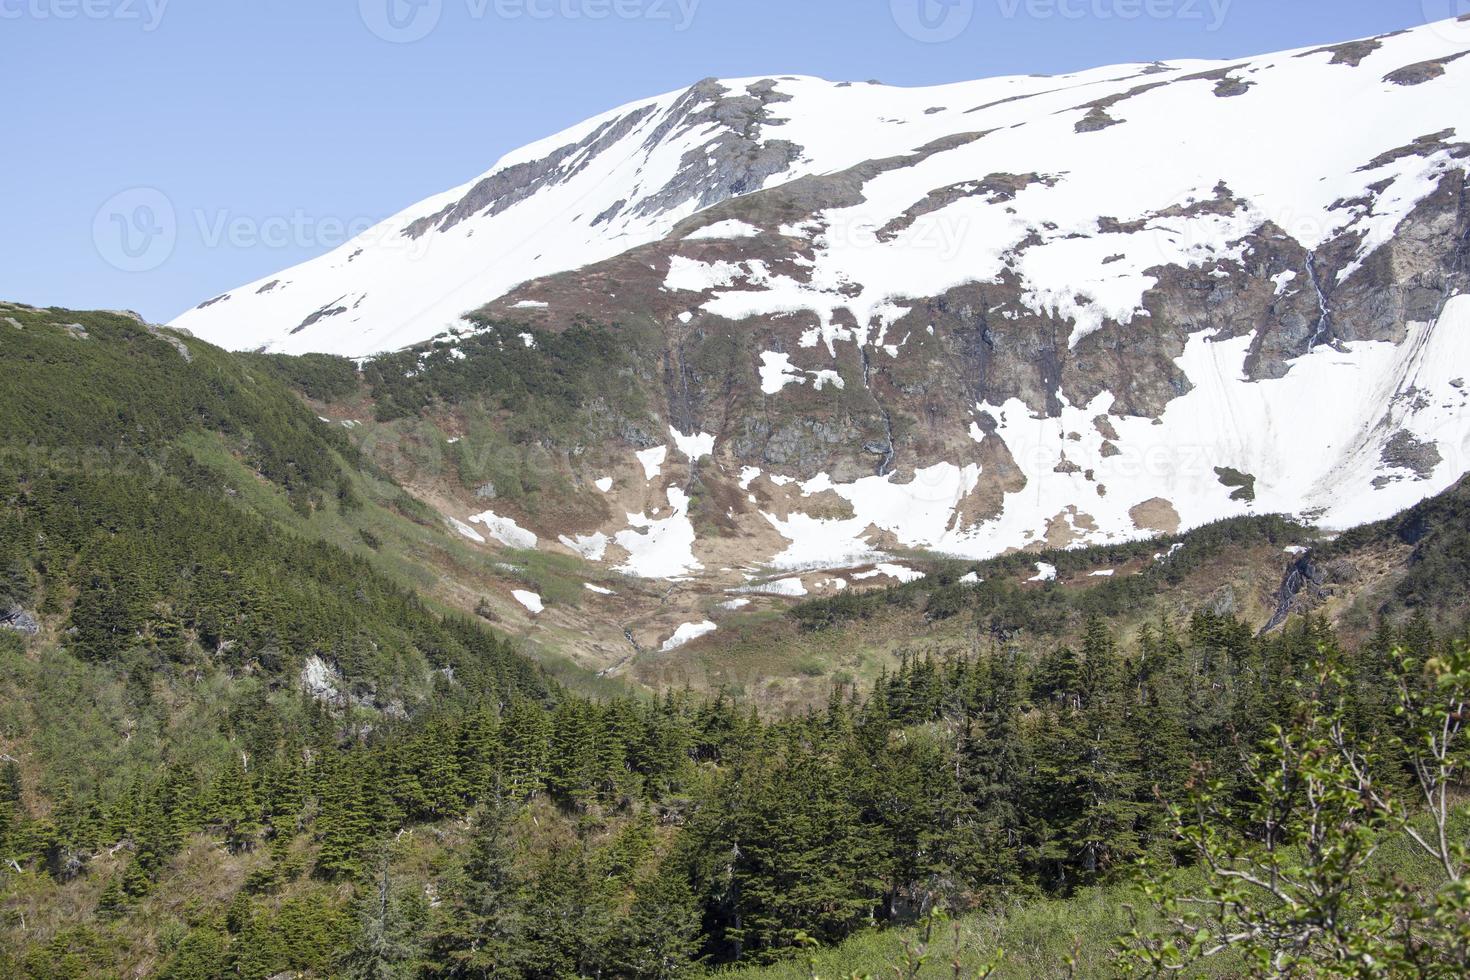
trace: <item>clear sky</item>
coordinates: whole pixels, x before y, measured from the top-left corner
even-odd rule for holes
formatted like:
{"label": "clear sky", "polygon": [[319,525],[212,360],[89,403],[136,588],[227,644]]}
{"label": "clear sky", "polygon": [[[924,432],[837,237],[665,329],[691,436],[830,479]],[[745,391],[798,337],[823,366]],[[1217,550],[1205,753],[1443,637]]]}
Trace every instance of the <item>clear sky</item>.
{"label": "clear sky", "polygon": [[796,74],[917,86],[1001,74],[1064,72],[1113,62],[1232,57],[1375,34],[1470,11],[1470,0],[0,0],[0,60],[6,84],[0,111],[5,147],[0,208],[0,298],[79,308],[130,308],[161,322],[199,301],[332,248],[349,232],[478,175],[504,152],[619,104],[679,88],[707,76]]}

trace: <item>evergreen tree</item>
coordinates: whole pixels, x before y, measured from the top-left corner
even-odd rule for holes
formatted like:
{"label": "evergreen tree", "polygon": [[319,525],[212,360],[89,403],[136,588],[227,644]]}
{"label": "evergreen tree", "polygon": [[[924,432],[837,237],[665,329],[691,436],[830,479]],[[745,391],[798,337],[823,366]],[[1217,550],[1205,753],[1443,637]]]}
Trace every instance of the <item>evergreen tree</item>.
{"label": "evergreen tree", "polygon": [[513,700],[502,730],[505,736],[504,769],[506,791],[519,799],[525,799],[538,793],[545,785],[549,764],[551,727],[547,713],[538,705],[524,698],[517,697]]}
{"label": "evergreen tree", "polygon": [[358,931],[352,947],[340,964],[343,975],[354,980],[407,980],[418,975],[421,951],[418,944],[427,910],[415,892],[395,888],[387,860],[382,860],[374,885],[366,891],[357,904]]}
{"label": "evergreen tree", "polygon": [[1130,707],[1124,672],[1113,639],[1099,619],[1088,624],[1084,641],[1083,707],[1079,727],[1075,815],[1067,832],[1072,845],[1080,854],[1080,869],[1087,878],[1097,877],[1140,855],[1138,823],[1141,814],[1138,746],[1129,719]]}
{"label": "evergreen tree", "polygon": [[326,776],[320,799],[321,808],[316,823],[316,833],[320,843],[316,866],[317,872],[328,878],[348,878],[360,875],[363,870],[361,857],[373,838],[373,822],[361,783],[354,767],[350,763],[336,766]]}
{"label": "evergreen tree", "polygon": [[957,722],[955,765],[959,791],[964,795],[973,814],[972,834],[976,861],[970,872],[976,884],[999,892],[988,896],[987,901],[996,899],[1020,883],[1022,872],[1020,857],[1025,829],[1023,813],[1031,772],[1027,762],[1028,748],[1022,733],[1023,680],[1015,653],[1002,650],[991,655],[971,674],[967,699],[973,706],[971,712]]}
{"label": "evergreen tree", "polygon": [[129,902],[123,888],[122,877],[114,875],[109,880],[99,897],[95,911],[98,918],[103,921],[111,921],[122,917],[126,913]]}
{"label": "evergreen tree", "polygon": [[527,925],[521,909],[522,883],[516,869],[516,851],[513,830],[517,812],[513,805],[495,797],[485,806],[475,826],[469,850],[432,928],[429,944],[430,972],[437,976],[453,977],[506,978],[519,977],[524,955],[523,938]]}
{"label": "evergreen tree", "polygon": [[673,862],[666,862],[637,883],[631,910],[618,922],[609,967],[614,974],[634,980],[679,980],[694,974],[694,961],[699,949],[699,914],[695,896],[684,871]]}
{"label": "evergreen tree", "polygon": [[227,942],[216,930],[206,928],[191,929],[183,939],[159,975],[159,980],[216,980],[227,975]]}

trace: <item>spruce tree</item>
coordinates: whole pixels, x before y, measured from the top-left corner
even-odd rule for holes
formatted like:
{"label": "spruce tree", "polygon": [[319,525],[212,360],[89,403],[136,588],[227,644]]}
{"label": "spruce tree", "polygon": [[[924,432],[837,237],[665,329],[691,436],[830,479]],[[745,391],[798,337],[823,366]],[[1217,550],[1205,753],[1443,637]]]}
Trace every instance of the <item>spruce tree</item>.
{"label": "spruce tree", "polygon": [[342,975],[353,980],[405,980],[417,976],[421,963],[418,939],[427,910],[415,891],[395,888],[388,861],[384,859],[380,863],[376,879],[356,903],[357,933],[351,948],[339,964]]}
{"label": "spruce tree", "polygon": [[673,861],[667,861],[637,883],[631,908],[617,925],[609,967],[615,975],[635,980],[680,980],[694,973],[694,961],[699,949],[699,912],[695,897],[683,868]]}
{"label": "spruce tree", "polygon": [[363,873],[362,855],[369,845],[373,835],[373,823],[364,792],[355,768],[350,762],[335,766],[326,778],[320,798],[320,810],[316,822],[316,834],[320,842],[316,865],[317,872],[328,878],[351,878]]}
{"label": "spruce tree", "polygon": [[476,823],[463,864],[446,891],[445,902],[437,912],[429,942],[429,971],[436,976],[464,976],[490,978],[521,977],[526,923],[522,910],[522,882],[516,868],[516,848],[513,828],[518,812],[513,803],[494,797],[485,806]]}

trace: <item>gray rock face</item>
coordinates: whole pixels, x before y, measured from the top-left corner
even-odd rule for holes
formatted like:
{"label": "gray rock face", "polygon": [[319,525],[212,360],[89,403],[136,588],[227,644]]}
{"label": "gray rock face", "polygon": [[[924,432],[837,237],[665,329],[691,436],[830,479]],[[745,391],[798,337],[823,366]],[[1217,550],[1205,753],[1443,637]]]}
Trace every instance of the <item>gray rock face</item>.
{"label": "gray rock face", "polygon": [[1297,557],[1288,565],[1277,593],[1275,612],[1261,633],[1268,633],[1278,628],[1294,614],[1308,612],[1326,597],[1324,574],[1309,552]]}
{"label": "gray rock face", "polygon": [[183,359],[187,363],[192,363],[193,355],[186,343],[172,332],[151,325],[146,328],[151,335],[169,344]]}
{"label": "gray rock face", "polygon": [[475,184],[464,197],[435,213],[416,220],[403,231],[404,236],[416,240],[432,229],[446,231],[468,218],[481,213],[497,214],[543,189],[575,174],[600,152],[625,137],[654,111],[654,106],[646,106],[603,124],[578,143],[563,146],[542,159],[513,165],[498,171]]}
{"label": "gray rock face", "polygon": [[13,607],[0,613],[0,629],[27,635],[37,635],[41,629],[38,621],[33,615],[18,607]]}
{"label": "gray rock face", "polygon": [[[708,79],[690,88],[668,111],[643,145],[650,149],[679,133],[715,124],[723,131],[707,144],[684,155],[676,175],[665,186],[640,200],[632,215],[656,215],[692,201],[701,209],[760,188],[768,177],[786,171],[799,156],[802,148],[789,141],[762,138],[763,128],[769,124],[768,105],[789,98],[776,91],[772,80],[749,85],[743,94],[732,94],[716,80]],[[604,123],[579,142],[563,146],[542,158],[504,168],[476,183],[461,199],[408,225],[403,234],[415,240],[431,230],[446,231],[475,214],[495,215],[549,187],[576,175],[592,160],[648,120],[656,108],[651,104]],[[593,219],[593,225],[603,224],[624,211],[626,199],[607,208]]]}
{"label": "gray rock face", "polygon": [[[1391,467],[1412,472],[1416,478],[1422,480],[1429,479],[1443,459],[1436,444],[1423,442],[1407,431],[1400,430],[1389,439],[1382,452],[1382,462]],[[1392,481],[1394,477],[1382,476],[1375,481],[1376,486]]]}
{"label": "gray rock face", "polygon": [[716,124],[723,131],[711,142],[686,154],[681,161],[677,175],[662,188],[641,200],[632,213],[636,215],[653,215],[667,211],[693,200],[700,210],[761,188],[770,176],[786,171],[800,155],[802,148],[789,141],[763,138],[763,131],[771,124],[767,106],[790,98],[776,91],[772,80],[751,84],[743,95],[733,95],[716,80],[708,78],[694,86],[669,112],[666,119],[644,144],[650,149],[676,133]]}
{"label": "gray rock face", "polygon": [[[1105,391],[1113,395],[1112,416],[1156,419],[1193,386],[1177,362],[1192,335],[1212,330],[1219,339],[1252,336],[1244,373],[1255,381],[1288,377],[1294,360],[1314,347],[1367,340],[1403,343],[1410,323],[1434,320],[1449,297],[1470,287],[1470,201],[1463,173],[1453,169],[1399,226],[1394,237],[1341,282],[1339,273],[1356,259],[1359,235],[1353,230],[1311,252],[1275,224],[1258,226],[1241,240],[1240,256],[1191,267],[1159,266],[1146,271],[1157,283],[1143,298],[1150,316],[1125,325],[1109,321],[1071,347],[1072,320],[1036,310],[1026,299],[1027,284],[1008,268],[992,281],[968,283],[932,297],[902,297],[909,311],[889,326],[887,337],[905,342],[901,356],[839,344],[830,366],[846,378],[846,390],[817,393],[811,384],[788,386],[777,400],[760,397],[756,368],[762,351],[799,353],[798,337],[816,321],[801,314],[731,323],[698,311],[682,321],[691,302],[660,289],[670,254],[694,254],[709,262],[735,255],[804,282],[811,241],[777,234],[778,226],[820,219],[823,211],[862,202],[863,183],[893,168],[913,165],[942,148],[934,145],[902,157],[865,162],[849,171],[801,179],[717,205],[678,226],[667,240],[593,267],[538,282],[538,294],[558,297],[548,314],[553,321],[581,313],[612,324],[657,321],[666,332],[662,378],[648,378],[652,416],[618,423],[622,444],[635,449],[664,442],[666,426],[716,433],[735,461],[807,479],[823,472],[842,483],[883,471],[975,458],[977,449],[965,433],[972,421],[986,429],[974,406],[1019,400],[1038,416],[1058,417],[1063,402],[1083,406]],[[944,204],[973,194],[999,206],[1056,179],[1042,174],[991,174],[971,182],[937,188],[911,205],[887,233]],[[1099,232],[1129,234],[1175,218],[1217,216],[1244,221],[1247,205],[1222,183],[1212,195],[1139,221],[1099,220]],[[693,229],[733,218],[763,230],[735,245],[681,243]],[[1400,439],[1384,461],[1413,475],[1434,471],[1434,446],[1411,446]],[[1438,132],[1391,152],[1393,158],[1462,152]],[[987,460],[981,496],[1000,491],[989,483],[1006,472],[1009,493],[1025,480],[998,463]],[[1254,473],[1228,474],[1227,493],[1249,504]],[[1104,415],[1092,427],[1115,444],[1118,430]],[[1060,449],[1047,466],[1073,472]],[[1371,202],[1343,202],[1356,213],[1371,214]],[[856,329],[847,310],[838,310],[833,322]],[[1107,495],[1106,480],[1088,476],[1099,498]],[[1018,258],[1038,242],[1028,238],[1012,248]],[[948,141],[984,141],[983,132]],[[1111,442],[1103,457],[1121,453]]]}
{"label": "gray rock face", "polygon": [[1446,58],[1430,60],[1409,65],[1391,72],[1383,78],[1385,82],[1403,86],[1412,86],[1422,84],[1445,74],[1445,66],[1465,56],[1466,51]]}

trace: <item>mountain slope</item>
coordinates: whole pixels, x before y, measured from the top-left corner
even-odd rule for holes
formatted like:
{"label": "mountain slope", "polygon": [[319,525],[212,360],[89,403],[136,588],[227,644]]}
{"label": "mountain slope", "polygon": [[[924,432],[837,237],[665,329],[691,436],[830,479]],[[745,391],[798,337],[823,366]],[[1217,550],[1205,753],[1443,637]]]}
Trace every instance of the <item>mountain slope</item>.
{"label": "mountain slope", "polygon": [[1470,62],[1443,24],[1378,38],[1233,62],[1121,66],[1059,78],[996,79],[917,91],[789,78],[716,82],[616,111],[514,155],[480,180],[411,209],[349,248],[203,306],[178,323],[232,346],[365,354],[414,343],[364,360],[360,388],[323,395],[322,413],[354,422],[350,437],[489,559],[558,561],[596,586],[576,601],[538,591],[508,613],[532,634],[552,629],[601,669],[685,640],[717,649],[728,620],[917,573],[891,559],[931,552],[977,560],[1013,552],[1123,544],[1235,517],[1279,513],[1333,531],[1385,518],[1449,487],[1470,469],[1470,195],[1467,191]]}
{"label": "mountain slope", "polygon": [[[987,280],[1003,271],[1005,257],[1033,233],[1044,239],[1015,271],[1034,291],[1033,305],[1074,317],[1074,339],[1106,317],[1126,322],[1138,311],[1145,270],[1152,265],[1198,265],[1268,219],[1313,250],[1350,228],[1363,236],[1354,261],[1366,258],[1432,184],[1434,168],[1411,152],[1367,171],[1359,168],[1430,135],[1465,126],[1465,110],[1450,96],[1468,71],[1449,33],[1431,27],[1386,38],[1232,62],[1189,62],[1112,66],[1060,77],[1008,77],[922,89],[832,83],[801,77],[713,81],[617,109],[508,155],[482,177],[413,206],[328,255],[222,295],[177,319],[176,324],[226,346],[365,355],[426,340],[520,282],[589,264],[666,236],[681,219],[732,197],[871,163],[891,162],[883,179],[861,186],[870,206],[844,215],[843,240],[825,256],[819,278],[841,277],[863,288],[851,310],[865,329],[888,300],[936,295],[961,282]],[[1038,184],[1011,209],[984,209],[987,173]],[[1123,237],[1098,237],[1099,219],[1153,222],[1173,209],[1180,225]],[[1237,209],[1204,208],[1219,188],[1241,201]],[[885,228],[893,248],[874,248],[873,230]],[[914,219],[946,211],[947,227]],[[1345,127],[1339,112],[1349,107],[1362,125]],[[1111,269],[1102,261],[1120,252],[1126,261]],[[894,263],[900,249],[914,260]]]}

